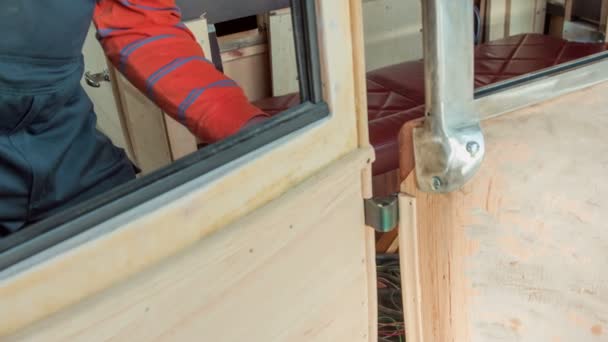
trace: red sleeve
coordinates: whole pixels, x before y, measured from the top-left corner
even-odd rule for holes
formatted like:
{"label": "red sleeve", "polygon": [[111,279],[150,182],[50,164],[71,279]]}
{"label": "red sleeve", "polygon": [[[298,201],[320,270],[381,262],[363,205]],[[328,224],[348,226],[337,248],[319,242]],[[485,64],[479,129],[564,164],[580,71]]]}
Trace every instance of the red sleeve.
{"label": "red sleeve", "polygon": [[206,142],[214,142],[236,132],[252,118],[264,114],[261,110],[250,104],[241,88],[233,81],[220,72],[205,58],[202,50],[192,34],[181,22],[181,14],[174,0],[97,0],[94,19],[100,41],[111,62],[139,89],[170,115],[187,126],[193,133]]}

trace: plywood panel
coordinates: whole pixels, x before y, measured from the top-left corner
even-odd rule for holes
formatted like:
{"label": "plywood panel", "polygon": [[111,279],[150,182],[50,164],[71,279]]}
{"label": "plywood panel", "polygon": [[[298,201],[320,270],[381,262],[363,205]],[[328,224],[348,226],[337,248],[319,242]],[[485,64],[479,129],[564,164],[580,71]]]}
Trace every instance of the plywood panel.
{"label": "plywood panel", "polygon": [[[10,308],[10,314],[0,319],[0,336],[26,327],[55,313],[65,310],[130,279],[198,243],[283,194],[340,158],[351,156],[353,165],[348,168],[356,171],[360,178],[362,168],[368,169],[374,152],[370,148],[359,149],[358,123],[365,119],[356,107],[357,97],[353,80],[357,66],[354,62],[350,13],[348,9],[352,0],[319,1],[318,14],[319,26],[326,28],[320,31],[321,52],[325,98],[332,112],[329,118],[303,128],[287,137],[277,140],[237,160],[111,219],[88,231],[0,272],[0,308]],[[316,264],[323,261],[315,258]],[[154,320],[150,325],[159,324]],[[367,269],[374,267],[368,264]]]}
{"label": "plywood panel", "polygon": [[273,96],[279,96],[292,93],[299,91],[298,75],[296,61],[295,46],[291,13],[289,9],[274,11],[269,14],[268,19],[268,35],[269,35],[272,76],[272,90]]}
{"label": "plywood panel", "polygon": [[259,211],[195,245],[183,253],[132,279],[95,297],[3,341],[119,341],[241,341],[245,337],[250,341],[368,341],[368,296],[366,238],[363,216],[360,170],[366,161],[356,158],[337,163]]}
{"label": "plywood panel", "polygon": [[422,288],[422,314],[425,341],[605,341],[608,337],[608,276],[604,271],[608,261],[608,233],[606,229],[608,182],[604,181],[608,168],[608,146],[603,142],[608,130],[608,114],[606,96],[608,82],[600,85],[543,104],[489,120],[483,124],[486,140],[486,157],[478,175],[460,191],[443,195],[420,193],[415,186],[413,173],[405,182],[403,191],[415,194],[417,205],[417,226]]}

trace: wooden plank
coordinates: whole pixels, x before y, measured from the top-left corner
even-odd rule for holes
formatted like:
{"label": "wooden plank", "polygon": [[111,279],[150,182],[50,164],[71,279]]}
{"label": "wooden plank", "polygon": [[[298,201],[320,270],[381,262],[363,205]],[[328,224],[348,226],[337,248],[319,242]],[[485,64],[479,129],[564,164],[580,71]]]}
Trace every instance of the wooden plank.
{"label": "wooden plank", "polygon": [[271,64],[272,86],[272,92],[273,96],[279,96],[292,93],[299,91],[298,72],[297,70],[295,46],[293,31],[293,27],[290,8],[282,10],[270,12],[268,18],[268,32]]}
{"label": "wooden plank", "polygon": [[608,40],[608,0],[602,0],[601,4],[600,23],[600,32],[604,33],[605,39],[607,42]]}
{"label": "wooden plank", "polygon": [[574,0],[564,0],[564,20],[566,21],[570,21],[572,20],[572,16],[573,10]]}
{"label": "wooden plank", "polygon": [[254,101],[271,96],[270,69],[267,44],[260,44],[222,52],[221,56],[225,74],[236,82],[243,90],[250,101]]}
{"label": "wooden plank", "polygon": [[226,63],[245,58],[262,54],[267,55],[268,51],[268,46],[265,44],[257,44],[250,46],[243,47],[236,49],[223,51],[221,54],[223,64]]}
{"label": "wooden plank", "polygon": [[530,0],[510,0],[510,13],[509,36],[526,33],[542,33],[542,26],[539,31],[537,25],[537,20],[541,20],[540,16],[542,4],[543,1],[539,0],[532,1]]}
{"label": "wooden plank", "polygon": [[564,17],[560,16],[552,16],[550,20],[549,32],[549,36],[550,35],[557,38],[562,38],[563,36],[564,22]]}
{"label": "wooden plank", "polygon": [[267,36],[258,28],[249,30],[235,33],[218,37],[218,43],[220,48],[220,52],[224,52],[234,50],[236,50],[257,45],[261,45],[267,43]]}
{"label": "wooden plank", "polygon": [[[548,19],[549,21],[549,35],[558,38],[562,38],[563,34],[564,26],[564,16],[551,14]],[[564,8],[566,4],[566,0],[546,0],[552,3],[552,5]]]}
{"label": "wooden plank", "polygon": [[377,175],[372,178],[374,192],[374,196],[385,196],[393,194],[399,192],[400,184],[399,170],[394,170],[383,174]]}
{"label": "wooden plank", "polygon": [[487,9],[486,21],[486,34],[489,40],[494,40],[501,39],[505,37],[525,33],[543,33],[544,29],[544,19],[546,11],[546,0],[488,0],[486,5]]}
{"label": "wooden plank", "polygon": [[511,24],[513,19],[512,16],[512,6],[513,0],[505,0],[505,12],[504,17],[505,15],[504,24],[504,36],[507,37],[511,35]]}
{"label": "wooden plank", "polygon": [[377,279],[376,254],[375,245],[375,231],[369,227],[365,228],[366,235],[365,237],[366,241],[367,273],[368,280],[367,285],[368,316],[367,321],[368,328],[367,341],[372,342],[377,342],[378,332],[378,302]]}
{"label": "wooden plank", "polygon": [[389,232],[379,234],[379,238],[377,240],[376,245],[376,249],[377,253],[382,254],[388,253],[389,250],[394,243],[398,238],[398,230],[394,230]]}
{"label": "wooden plank", "polygon": [[485,41],[486,31],[486,24],[487,18],[486,18],[488,11],[488,1],[490,0],[480,0],[479,3],[480,19],[481,21],[480,26],[482,31],[481,36],[481,42]]}
{"label": "wooden plank", "polygon": [[[352,53],[353,65],[353,74],[355,98],[355,106],[357,121],[357,126],[358,146],[361,148],[370,148],[368,123],[367,116],[367,91],[365,57],[364,36],[362,2],[359,0],[350,0],[349,4],[351,21],[350,29],[353,39]],[[376,254],[375,243],[375,230],[370,227],[366,227],[366,246],[367,266],[368,284],[367,282],[369,307],[368,320],[368,342],[376,342],[378,338],[378,305],[377,282]],[[373,196],[372,168],[373,156],[369,156],[366,167],[361,172],[363,198],[369,198]]]}
{"label": "wooden plank", "polygon": [[[606,336],[608,316],[608,298],[602,290],[608,282],[608,276],[600,271],[608,261],[605,246],[608,241],[608,233],[605,228],[608,184],[600,181],[608,171],[608,147],[602,143],[602,137],[608,133],[608,122],[605,118],[607,82],[540,105],[489,120],[482,124],[486,140],[486,155],[479,173],[460,191],[443,195],[422,193],[417,190],[413,172],[406,180],[403,190],[416,196],[419,264],[421,272],[423,334],[426,341],[586,341],[603,340]],[[572,115],[574,110],[583,111],[585,115]]]}
{"label": "wooden plank", "polygon": [[122,107],[122,100],[121,95],[118,89],[118,81],[117,71],[112,65],[111,61],[106,57],[106,65],[111,81],[110,80],[115,107],[117,110],[121,128],[124,136],[126,146],[128,147],[128,155],[131,161],[134,162],[136,161],[135,153],[133,148],[133,144],[131,140],[131,136],[129,130],[126,116]]}
{"label": "wooden plank", "polygon": [[533,32],[538,33],[544,33],[545,28],[546,16],[547,4],[547,0],[535,0],[535,13],[533,23]]}
{"label": "wooden plank", "polygon": [[372,70],[406,61],[421,59],[423,54],[422,41],[422,11],[420,1],[412,0],[364,0],[362,5],[366,65],[367,70]]}
{"label": "wooden plank", "polygon": [[[11,337],[4,337],[2,341],[105,341],[109,339],[129,341],[199,341],[202,335],[208,341],[239,341],[245,336],[252,341],[374,341],[368,335],[368,285],[366,243],[363,215],[360,171],[366,164],[367,153],[359,151],[336,163],[253,214],[242,219],[213,236],[197,243],[190,248],[154,268]],[[178,228],[189,216],[171,222]],[[75,282],[72,287],[81,286]]]}
{"label": "wooden plank", "polygon": [[[14,266],[0,273],[0,308],[10,308],[10,315],[0,320],[0,336],[22,329],[37,321],[75,305],[130,278],[147,269],[158,267],[159,263],[209,237],[239,219],[283,194],[289,189],[309,178],[338,159],[348,155],[358,148],[359,141],[357,123],[356,96],[353,84],[354,68],[349,0],[319,1],[319,26],[326,29],[320,30],[321,62],[332,67],[322,67],[325,85],[325,99],[332,110],[332,115],[314,125],[310,125],[287,137],[274,142],[236,161],[202,176],[110,220]],[[364,164],[374,153],[366,148],[361,156]]]}
{"label": "wooden plank", "polygon": [[420,252],[418,244],[418,235],[416,211],[416,199],[408,194],[402,193],[399,197],[400,224],[398,229],[399,233],[399,239],[397,240],[402,248],[399,249],[402,285],[402,298],[404,311],[404,320],[406,328],[406,339],[410,342],[424,342],[422,319],[422,297],[421,271],[418,257]]}
{"label": "wooden plank", "polygon": [[195,38],[198,43],[202,48],[205,56],[211,59],[211,51],[209,38],[209,34],[208,23],[206,19],[200,18],[200,19],[183,22],[186,26],[193,34]]}
{"label": "wooden plank", "polygon": [[505,29],[508,25],[507,17],[505,14],[507,11],[507,0],[488,0],[487,9],[488,12],[486,24],[486,35],[487,41],[492,41],[501,39],[507,36],[507,32]]}
{"label": "wooden plank", "polygon": [[196,137],[189,131],[187,127],[178,122],[167,114],[164,114],[163,117],[172,161],[177,160],[196,151],[198,142]]}
{"label": "wooden plank", "polygon": [[267,40],[266,36],[258,29],[254,29],[225,36],[218,38],[221,54],[222,63],[225,74],[236,82],[244,91],[249,100],[253,101],[272,96],[271,89],[271,74]]}
{"label": "wooden plank", "polygon": [[386,253],[391,254],[398,252],[399,246],[399,239],[397,238],[395,238],[391,243],[389,247],[387,248]]}
{"label": "wooden plank", "polygon": [[119,72],[113,67],[116,85],[120,97],[121,105],[124,115],[127,129],[133,150],[135,164],[142,170],[142,174],[146,174],[158,169],[171,163],[173,159],[171,153],[163,113],[154,103],[136,88]]}
{"label": "wooden plank", "polygon": [[[358,125],[359,147],[370,147],[369,137],[367,93],[366,62],[365,55],[363,9],[361,1],[351,0],[350,7],[352,21],[351,22],[351,30],[353,37],[353,48],[352,52],[354,64],[354,70],[355,76],[354,80],[355,92],[357,93],[356,106],[358,120]],[[371,165],[369,169],[369,180],[371,180]]]}

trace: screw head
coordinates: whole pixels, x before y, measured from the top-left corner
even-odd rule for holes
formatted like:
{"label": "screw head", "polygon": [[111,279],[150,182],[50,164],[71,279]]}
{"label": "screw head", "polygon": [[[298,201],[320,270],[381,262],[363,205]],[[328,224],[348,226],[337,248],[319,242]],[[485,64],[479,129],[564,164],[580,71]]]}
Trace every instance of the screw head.
{"label": "screw head", "polygon": [[473,157],[475,157],[477,153],[478,153],[480,149],[480,146],[477,142],[473,141],[472,141],[467,143],[466,148],[467,152]]}
{"label": "screw head", "polygon": [[439,190],[441,188],[442,184],[442,182],[440,178],[436,176],[432,178],[432,188],[435,190]]}

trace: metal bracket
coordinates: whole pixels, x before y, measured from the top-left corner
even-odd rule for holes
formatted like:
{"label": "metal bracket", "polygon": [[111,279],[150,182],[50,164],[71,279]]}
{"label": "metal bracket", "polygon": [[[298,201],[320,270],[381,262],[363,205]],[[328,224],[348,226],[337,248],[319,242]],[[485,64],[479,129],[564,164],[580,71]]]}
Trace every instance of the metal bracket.
{"label": "metal bracket", "polygon": [[378,197],[364,200],[365,212],[365,221],[366,225],[372,227],[379,232],[388,232],[396,228],[399,222],[399,206],[398,195],[394,194],[386,197]]}
{"label": "metal bracket", "polygon": [[414,148],[417,183],[421,191],[443,193],[457,190],[475,175],[481,164],[485,150],[484,137],[479,124],[454,130],[433,133],[433,127],[434,121],[432,117],[423,127],[414,130]]}
{"label": "metal bracket", "polygon": [[485,152],[484,138],[479,124],[480,120],[474,105],[474,52],[473,22],[473,0],[452,1],[438,0],[425,0],[423,4],[423,26],[425,65],[425,84],[427,117],[423,126],[414,130],[414,147],[417,183],[420,190],[428,192],[450,192],[458,189],[470,179],[479,168]]}

